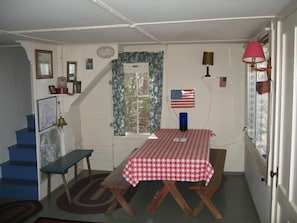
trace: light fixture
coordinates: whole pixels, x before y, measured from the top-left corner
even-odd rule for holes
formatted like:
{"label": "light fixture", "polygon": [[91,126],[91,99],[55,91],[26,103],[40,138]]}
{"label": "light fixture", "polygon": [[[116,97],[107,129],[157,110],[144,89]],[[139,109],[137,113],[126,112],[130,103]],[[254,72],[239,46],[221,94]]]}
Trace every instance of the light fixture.
{"label": "light fixture", "polygon": [[242,61],[246,63],[250,63],[251,64],[251,68],[256,71],[262,71],[271,72],[271,66],[270,59],[268,59],[267,66],[266,68],[256,68],[255,65],[257,63],[261,63],[265,61],[265,55],[262,46],[261,42],[257,41],[250,41],[248,43],[242,58]]}
{"label": "light fixture", "polygon": [[206,70],[206,74],[205,77],[211,77],[209,73],[209,67],[208,65],[213,65],[213,61],[214,53],[212,52],[203,52],[203,58],[202,63],[203,65],[207,65]]}
{"label": "light fixture", "polygon": [[66,121],[65,120],[62,116],[61,114],[60,101],[58,101],[59,113],[58,123],[57,126],[61,128],[63,128],[63,126],[67,125]]}
{"label": "light fixture", "polygon": [[242,58],[242,61],[246,63],[251,63],[251,66],[254,67],[255,63],[260,63],[265,61],[265,56],[263,51],[261,42],[257,41],[250,41],[248,43]]}

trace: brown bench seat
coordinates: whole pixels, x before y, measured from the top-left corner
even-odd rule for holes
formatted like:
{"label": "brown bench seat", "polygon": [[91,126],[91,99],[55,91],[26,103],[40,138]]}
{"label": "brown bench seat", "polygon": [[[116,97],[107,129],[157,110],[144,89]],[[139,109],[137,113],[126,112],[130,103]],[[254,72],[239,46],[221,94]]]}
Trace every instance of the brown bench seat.
{"label": "brown bench seat", "polygon": [[[125,199],[124,197],[126,193],[132,186],[129,182],[128,183],[124,177],[123,177],[122,173],[124,169],[128,159],[128,157],[123,161],[122,161],[120,165],[116,168],[103,180],[101,184],[101,188],[107,189],[111,191],[115,199],[108,208],[105,213],[107,214],[111,214],[113,210],[117,207],[118,203],[119,203],[129,216],[135,216],[134,212],[133,211],[130,207],[128,203]],[[136,150],[137,149],[134,149],[131,154]]]}
{"label": "brown bench seat", "polygon": [[214,169],[214,174],[211,179],[208,185],[206,187],[204,183],[205,182],[200,182],[192,184],[190,184],[189,189],[196,191],[199,196],[201,200],[192,213],[193,216],[197,216],[204,207],[206,205],[210,211],[216,219],[223,219],[222,215],[216,207],[211,200],[211,197],[220,189],[223,178],[224,172],[224,167],[226,156],[226,150],[220,149],[210,149],[210,161]]}

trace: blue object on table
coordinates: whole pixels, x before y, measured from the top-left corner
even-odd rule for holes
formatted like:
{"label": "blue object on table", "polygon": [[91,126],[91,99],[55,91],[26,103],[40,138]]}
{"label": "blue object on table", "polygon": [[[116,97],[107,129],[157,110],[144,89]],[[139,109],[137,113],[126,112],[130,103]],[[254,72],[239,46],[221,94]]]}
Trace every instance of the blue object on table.
{"label": "blue object on table", "polygon": [[179,129],[182,131],[186,131],[188,128],[188,117],[186,112],[183,112],[179,114],[179,126],[180,124]]}

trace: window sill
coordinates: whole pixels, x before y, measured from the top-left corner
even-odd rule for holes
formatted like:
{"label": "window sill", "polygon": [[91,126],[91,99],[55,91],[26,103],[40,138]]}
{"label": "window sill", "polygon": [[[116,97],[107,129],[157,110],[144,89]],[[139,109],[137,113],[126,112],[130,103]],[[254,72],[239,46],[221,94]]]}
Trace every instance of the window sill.
{"label": "window sill", "polygon": [[112,136],[115,138],[148,138],[150,134],[144,134],[146,135],[142,134],[143,135],[137,134],[127,134],[124,136]]}

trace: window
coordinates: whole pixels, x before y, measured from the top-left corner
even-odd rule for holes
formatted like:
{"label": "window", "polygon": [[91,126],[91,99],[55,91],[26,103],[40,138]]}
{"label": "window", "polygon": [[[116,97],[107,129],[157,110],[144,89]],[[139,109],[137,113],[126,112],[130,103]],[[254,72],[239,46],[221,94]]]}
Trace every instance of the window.
{"label": "window", "polygon": [[125,113],[125,123],[126,133],[135,133],[139,134],[150,133],[150,113],[149,90],[149,76],[148,72],[137,72],[135,73],[125,73],[124,81]]}
{"label": "window", "polygon": [[140,134],[153,132],[160,127],[161,120],[163,75],[163,52],[123,52],[118,55],[118,59],[112,61],[112,84],[113,106],[113,118],[114,136],[124,136],[128,133],[132,132]]}
{"label": "window", "polygon": [[[252,69],[250,65],[247,65],[247,133],[250,138],[264,159],[267,153],[268,135],[269,110],[270,93],[266,93],[260,94],[256,91],[256,83],[268,80],[267,73],[266,71],[256,71]],[[268,46],[268,41],[263,46],[264,53],[266,58],[270,58]],[[258,67],[267,67],[267,61],[260,64],[254,65]]]}

